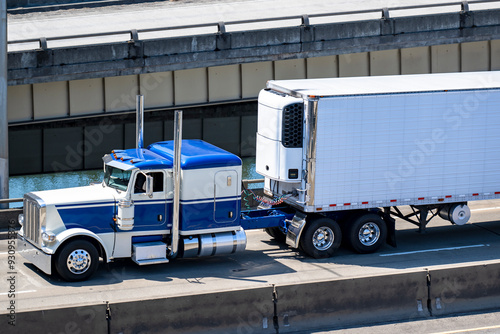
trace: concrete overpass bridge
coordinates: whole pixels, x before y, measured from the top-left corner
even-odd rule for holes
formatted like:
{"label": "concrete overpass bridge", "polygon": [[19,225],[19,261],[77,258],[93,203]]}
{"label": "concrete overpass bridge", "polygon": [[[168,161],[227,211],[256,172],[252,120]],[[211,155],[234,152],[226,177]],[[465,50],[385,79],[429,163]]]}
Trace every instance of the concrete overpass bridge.
{"label": "concrete overpass bridge", "polygon": [[[145,5],[139,9],[133,6],[66,13],[42,13],[9,17],[8,118],[9,119],[10,175],[80,169],[101,168],[100,157],[111,149],[134,146],[134,96],[139,93],[144,94],[146,103],[146,143],[170,138],[172,131],[172,110],[185,110],[185,137],[203,139],[243,156],[252,156],[254,152],[256,121],[256,96],[268,79],[283,79],[494,70],[500,70],[500,1],[443,2],[439,4],[429,1],[410,6],[402,1],[373,1],[359,1],[328,4],[324,1],[310,1],[306,7],[299,1],[261,1],[223,2],[225,13],[217,4],[208,2],[198,6],[159,3]],[[173,22],[165,23],[166,14]],[[67,32],[61,31],[60,25],[68,28]]]}

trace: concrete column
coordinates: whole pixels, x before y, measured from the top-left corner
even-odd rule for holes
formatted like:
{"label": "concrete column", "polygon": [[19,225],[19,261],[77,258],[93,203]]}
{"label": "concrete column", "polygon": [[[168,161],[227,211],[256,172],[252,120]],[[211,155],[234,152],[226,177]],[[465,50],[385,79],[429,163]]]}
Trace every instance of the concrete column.
{"label": "concrete column", "polygon": [[[9,181],[8,158],[8,129],[7,106],[7,23],[6,0],[0,0],[0,198],[9,198]],[[8,207],[8,203],[7,205],[0,205],[0,208],[4,207]]]}

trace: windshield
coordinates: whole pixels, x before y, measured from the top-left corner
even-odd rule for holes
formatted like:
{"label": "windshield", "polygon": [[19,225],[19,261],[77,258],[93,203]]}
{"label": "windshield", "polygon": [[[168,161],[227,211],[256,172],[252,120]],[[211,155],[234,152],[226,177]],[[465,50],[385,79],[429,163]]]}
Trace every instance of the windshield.
{"label": "windshield", "polygon": [[126,191],[127,189],[131,174],[131,171],[125,171],[114,167],[108,166],[105,167],[104,183],[108,186],[119,190]]}

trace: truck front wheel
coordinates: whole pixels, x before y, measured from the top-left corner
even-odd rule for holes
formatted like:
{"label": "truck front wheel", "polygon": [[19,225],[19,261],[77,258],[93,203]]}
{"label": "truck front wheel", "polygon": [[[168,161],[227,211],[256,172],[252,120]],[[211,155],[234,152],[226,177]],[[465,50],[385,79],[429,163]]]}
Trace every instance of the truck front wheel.
{"label": "truck front wheel", "polygon": [[67,281],[82,281],[88,279],[97,269],[99,262],[99,255],[95,246],[87,240],[75,240],[65,244],[56,257],[55,267],[60,276]]}
{"label": "truck front wheel", "polygon": [[331,257],[339,247],[341,242],[341,230],[337,222],[331,219],[323,217],[312,219],[306,226],[306,229],[303,233],[301,239],[301,248],[306,254],[314,258],[324,258]]}
{"label": "truck front wheel", "polygon": [[387,235],[387,228],[385,223],[381,217],[374,213],[367,213],[359,216],[350,224],[349,233],[349,238],[350,244],[355,251],[362,254],[372,253],[377,251],[382,246],[386,239]]}

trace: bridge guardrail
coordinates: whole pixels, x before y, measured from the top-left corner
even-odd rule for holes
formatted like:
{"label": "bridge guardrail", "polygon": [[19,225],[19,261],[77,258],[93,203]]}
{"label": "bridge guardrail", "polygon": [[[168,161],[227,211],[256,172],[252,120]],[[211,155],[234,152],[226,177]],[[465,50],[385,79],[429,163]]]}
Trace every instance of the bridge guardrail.
{"label": "bridge guardrail", "polygon": [[[394,11],[422,9],[441,7],[447,7],[460,6],[462,13],[469,12],[469,4],[479,4],[500,2],[500,0],[479,0],[477,1],[461,1],[445,3],[441,3],[417,5],[379,8],[341,12],[297,15],[280,17],[253,19],[236,21],[216,22],[155,28],[125,30],[108,32],[84,34],[50,37],[43,37],[28,39],[8,41],[8,45],[35,43],[39,43],[39,49],[44,50],[48,49],[48,41],[54,41],[71,40],[88,38],[107,37],[122,35],[130,36],[129,42],[136,42],[140,41],[139,34],[162,32],[175,30],[179,30],[216,27],[216,33],[222,34],[226,33],[226,26],[231,25],[252,24],[256,23],[295,20],[300,20],[302,26],[306,26],[310,25],[309,18],[334,17],[352,15],[381,13],[381,19],[390,19],[390,13]],[[83,45],[90,45],[84,43]]]}
{"label": "bridge guardrail", "polygon": [[14,198],[12,199],[0,199],[0,204],[6,204],[19,202],[23,202],[23,198]]}

